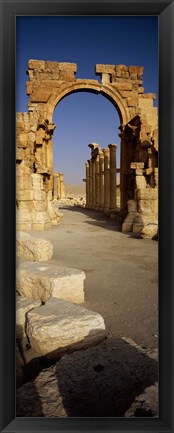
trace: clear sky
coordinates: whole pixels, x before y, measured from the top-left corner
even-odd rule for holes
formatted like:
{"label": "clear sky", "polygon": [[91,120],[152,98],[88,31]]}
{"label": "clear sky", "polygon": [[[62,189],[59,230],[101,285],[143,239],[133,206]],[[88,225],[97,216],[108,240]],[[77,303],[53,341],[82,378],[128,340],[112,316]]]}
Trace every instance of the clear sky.
{"label": "clear sky", "polygon": [[[146,93],[154,93],[158,96],[158,17],[154,16],[78,16],[17,16],[16,21],[16,110],[22,112],[28,110],[27,105],[29,99],[26,93],[26,85],[27,77],[26,72],[29,59],[35,59],[77,63],[77,69],[76,78],[88,78],[100,80],[100,77],[95,75],[95,67],[96,63],[115,65],[119,64],[144,66],[143,85]],[[110,143],[118,143],[117,154],[117,167],[119,163],[120,140],[118,136],[119,116],[113,105],[104,96],[83,92],[69,95],[60,102],[54,112],[53,120],[56,126],[53,138],[53,150],[54,170],[63,172],[65,183],[79,184],[85,176],[85,161],[90,158],[89,142],[97,142],[101,147],[105,147]],[[154,105],[158,103],[157,99]]]}

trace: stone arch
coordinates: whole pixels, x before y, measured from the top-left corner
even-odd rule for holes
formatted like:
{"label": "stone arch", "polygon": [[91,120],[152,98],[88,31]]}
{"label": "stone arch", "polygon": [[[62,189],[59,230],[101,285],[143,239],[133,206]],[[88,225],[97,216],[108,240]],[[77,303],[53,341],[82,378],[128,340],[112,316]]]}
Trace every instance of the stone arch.
{"label": "stone arch", "polygon": [[[44,228],[58,221],[51,205],[53,182],[52,137],[55,126],[52,120],[54,109],[61,99],[74,92],[85,91],[103,94],[115,107],[120,117],[121,159],[121,178],[122,210],[127,209],[127,201],[135,195],[134,187],[130,186],[130,171],[132,176],[151,176],[148,186],[152,187],[157,184],[157,162],[156,153],[158,149],[158,127],[157,108],[153,106],[154,94],[145,94],[142,86],[143,66],[109,65],[96,65],[96,75],[100,76],[100,80],[76,79],[75,75],[77,68],[77,64],[37,60],[29,60],[28,69],[27,96],[29,94],[28,113],[17,113],[17,150],[16,155],[18,183],[17,204],[21,214],[19,228]],[[22,200],[24,190],[26,199]],[[147,167],[147,160],[150,165]],[[147,185],[145,180],[143,185]]]}
{"label": "stone arch", "polygon": [[47,109],[47,117],[50,122],[52,122],[52,118],[54,110],[60,101],[67,96],[73,93],[78,92],[82,92],[86,91],[91,92],[97,94],[101,93],[105,97],[114,105],[119,115],[121,124],[126,125],[128,122],[130,117],[128,109],[126,104],[123,99],[120,95],[117,89],[111,89],[107,84],[103,85],[99,83],[91,82],[93,80],[80,80],[80,84],[79,82],[64,84],[56,93],[55,91],[51,94],[47,104],[48,108]]}

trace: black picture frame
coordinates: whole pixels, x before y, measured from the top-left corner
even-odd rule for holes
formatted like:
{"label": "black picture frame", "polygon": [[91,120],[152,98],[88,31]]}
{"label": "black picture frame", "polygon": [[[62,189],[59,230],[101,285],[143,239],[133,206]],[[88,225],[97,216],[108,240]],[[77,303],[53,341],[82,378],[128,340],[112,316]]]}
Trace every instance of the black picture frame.
{"label": "black picture frame", "polygon": [[[82,1],[65,1],[23,0],[15,1],[0,0],[1,15],[1,94],[1,126],[0,183],[1,201],[0,224],[1,245],[0,264],[0,305],[1,333],[0,348],[1,356],[0,375],[1,391],[0,414],[0,432],[7,432],[82,432],[139,432],[159,432],[168,433],[174,431],[173,413],[174,401],[174,345],[172,339],[174,310],[172,289],[174,281],[172,268],[174,244],[174,154],[173,150],[174,142],[173,126],[174,120],[174,110],[173,106],[174,94],[173,86],[174,68],[173,36],[174,20],[174,0],[144,0]],[[159,418],[52,418],[15,418],[15,267],[15,238],[16,234],[15,225],[15,85],[15,19],[16,15],[157,15],[159,20],[159,135],[160,141],[159,150],[159,195],[160,199],[159,208],[159,306],[160,318],[159,322],[160,348],[159,359],[160,363],[159,384]]]}

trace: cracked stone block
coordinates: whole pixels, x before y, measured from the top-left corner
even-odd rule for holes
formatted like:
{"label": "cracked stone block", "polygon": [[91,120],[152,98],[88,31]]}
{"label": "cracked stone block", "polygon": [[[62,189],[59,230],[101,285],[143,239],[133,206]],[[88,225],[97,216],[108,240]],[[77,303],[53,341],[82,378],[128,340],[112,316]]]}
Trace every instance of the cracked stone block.
{"label": "cracked stone block", "polygon": [[61,354],[65,352],[90,346],[96,344],[105,338],[105,327],[104,320],[100,314],[91,311],[77,305],[75,305],[63,300],[52,298],[51,300],[47,301],[45,305],[32,310],[27,315],[27,324],[26,331],[30,341],[31,347],[39,354],[43,356],[45,355],[50,359],[57,359]]}
{"label": "cracked stone block", "polygon": [[42,262],[42,264],[38,262],[26,262],[19,265],[17,269],[16,278],[16,288],[20,294],[20,295],[30,299],[36,300],[40,300],[45,302],[52,297],[56,298],[63,299],[76,303],[80,303],[84,302],[84,287],[85,273],[80,270],[58,266],[54,264],[49,264],[46,262]]}
{"label": "cracked stone block", "polygon": [[53,254],[53,247],[50,241],[46,240],[42,238],[36,238],[25,232],[17,232],[16,241],[16,253],[18,257],[22,257],[28,260],[43,261],[49,260],[52,258]]}
{"label": "cracked stone block", "polygon": [[16,297],[16,338],[21,338],[25,335],[26,319],[26,313],[35,308],[40,306],[42,302],[38,301],[33,301],[18,295]]}

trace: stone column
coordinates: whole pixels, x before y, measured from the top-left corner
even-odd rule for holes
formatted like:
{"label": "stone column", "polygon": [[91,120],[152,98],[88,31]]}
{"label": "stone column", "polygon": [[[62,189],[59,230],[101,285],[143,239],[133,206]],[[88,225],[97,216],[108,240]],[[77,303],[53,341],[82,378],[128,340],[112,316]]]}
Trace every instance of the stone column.
{"label": "stone column", "polygon": [[85,164],[86,168],[86,207],[90,206],[89,205],[89,162],[88,160]]}
{"label": "stone column", "polygon": [[57,200],[58,194],[57,196],[58,188],[58,175],[55,173],[53,177],[54,182],[53,185],[53,199],[56,200]]}
{"label": "stone column", "polygon": [[57,190],[57,194],[59,200],[61,198],[60,193],[61,195],[60,188],[60,175],[58,172],[57,176],[58,175],[57,181],[58,179]]}
{"label": "stone column", "polygon": [[89,164],[89,205],[88,205],[90,209],[92,206],[92,161],[90,160],[88,160]]}
{"label": "stone column", "polygon": [[95,203],[96,199],[95,194],[95,161],[96,160],[92,159],[92,208],[95,208]]}
{"label": "stone column", "polygon": [[99,155],[99,210],[102,211],[104,207],[104,155],[102,151]]}
{"label": "stone column", "polygon": [[107,214],[109,213],[110,201],[110,169],[109,154],[109,150],[108,148],[104,148],[103,150],[104,156],[104,213]]}
{"label": "stone column", "polygon": [[61,173],[59,174],[60,178],[60,198],[64,198],[65,196],[64,182],[63,177],[64,175]]}
{"label": "stone column", "polygon": [[110,209],[112,210],[116,209],[116,151],[117,145],[115,144],[109,144],[110,156]]}
{"label": "stone column", "polygon": [[99,155],[97,155],[95,161],[95,206],[96,210],[99,210]]}

